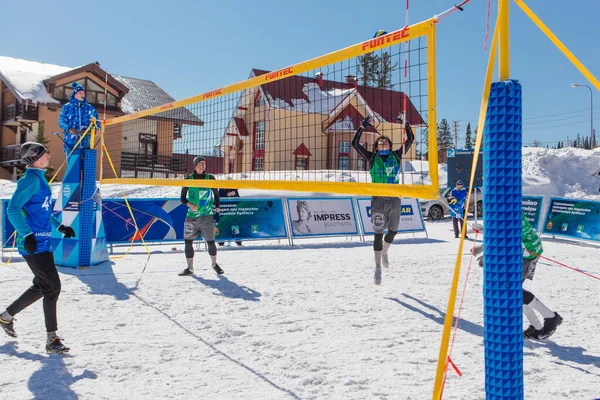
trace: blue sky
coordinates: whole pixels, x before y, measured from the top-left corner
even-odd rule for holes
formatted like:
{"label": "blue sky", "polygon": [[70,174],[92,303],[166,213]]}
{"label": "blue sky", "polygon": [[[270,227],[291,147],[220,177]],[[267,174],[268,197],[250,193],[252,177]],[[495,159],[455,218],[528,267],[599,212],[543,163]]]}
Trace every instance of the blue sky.
{"label": "blue sky", "polygon": [[[152,80],[178,100],[245,79],[252,68],[277,69],[342,48],[369,38],[380,28],[389,32],[403,27],[406,17],[404,0],[370,2],[349,0],[286,2],[267,0],[259,2],[178,0],[167,2],[128,0],[100,2],[25,0],[3,8],[0,29],[2,55],[68,66],[76,66],[97,61],[110,73]],[[571,83],[590,84],[515,4],[511,4],[511,77],[522,82],[524,97],[524,143],[564,140],[577,134],[589,135],[589,91],[585,88],[571,88]],[[476,124],[488,54],[484,47],[487,0],[472,0],[462,12],[456,12],[438,24],[438,119],[459,120],[461,138],[468,122]],[[565,2],[542,0],[527,0],[528,4],[596,77],[600,77],[600,52],[595,44],[600,32],[600,0],[576,0]],[[443,11],[458,2],[445,0],[411,0],[409,12],[409,23],[416,23]],[[600,98],[595,88],[595,125],[600,126]],[[497,0],[492,0],[491,25],[495,19]]]}

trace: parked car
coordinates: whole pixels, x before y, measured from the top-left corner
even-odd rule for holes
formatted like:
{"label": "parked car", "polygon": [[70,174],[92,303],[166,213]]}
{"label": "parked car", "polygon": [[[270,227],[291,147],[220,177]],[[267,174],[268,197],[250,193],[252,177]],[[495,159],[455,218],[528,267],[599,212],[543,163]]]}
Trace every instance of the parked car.
{"label": "parked car", "polygon": [[[432,200],[419,200],[422,214],[432,220],[438,220],[450,215],[447,205],[438,199]],[[477,211],[477,217],[483,217],[483,210],[482,193],[480,188],[476,188],[472,191],[469,209],[469,213],[473,214],[475,208]],[[442,197],[447,197],[453,188],[446,188],[442,190]]]}

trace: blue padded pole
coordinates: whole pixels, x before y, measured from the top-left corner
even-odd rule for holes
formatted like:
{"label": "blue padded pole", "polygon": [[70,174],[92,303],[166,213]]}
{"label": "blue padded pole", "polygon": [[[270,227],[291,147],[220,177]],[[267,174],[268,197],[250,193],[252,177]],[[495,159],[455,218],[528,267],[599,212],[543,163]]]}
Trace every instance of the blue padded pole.
{"label": "blue padded pole", "polygon": [[91,266],[92,249],[92,240],[95,236],[95,219],[96,203],[91,199],[96,191],[96,150],[87,149],[82,151],[84,155],[82,183],[82,202],[80,212],[80,230],[79,265],[87,267]]}
{"label": "blue padded pole", "polygon": [[516,400],[524,398],[523,383],[522,262],[521,235],[522,183],[522,110],[521,86],[515,79],[492,84],[485,124],[484,147],[484,178],[483,195],[485,228],[484,237],[484,334],[485,356],[485,386],[487,399],[507,399]]}

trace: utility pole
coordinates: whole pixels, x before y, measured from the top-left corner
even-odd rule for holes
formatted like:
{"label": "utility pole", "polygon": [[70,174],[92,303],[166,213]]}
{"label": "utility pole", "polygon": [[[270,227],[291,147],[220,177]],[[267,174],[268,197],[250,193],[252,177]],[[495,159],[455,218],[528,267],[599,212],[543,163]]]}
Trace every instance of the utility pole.
{"label": "utility pole", "polygon": [[457,149],[458,147],[458,137],[459,125],[459,121],[453,121],[454,137],[454,148]]}

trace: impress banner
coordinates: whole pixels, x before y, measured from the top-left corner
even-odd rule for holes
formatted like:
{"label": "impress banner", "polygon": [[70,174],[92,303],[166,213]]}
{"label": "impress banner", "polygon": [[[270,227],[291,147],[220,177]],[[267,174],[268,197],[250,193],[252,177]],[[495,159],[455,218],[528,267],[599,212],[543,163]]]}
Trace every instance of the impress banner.
{"label": "impress banner", "polygon": [[358,235],[358,226],[355,216],[353,198],[288,198],[287,200],[293,238],[294,237],[331,236],[338,235]]}
{"label": "impress banner", "polygon": [[542,233],[560,236],[566,236],[580,239],[600,241],[600,202],[584,200],[557,198],[551,198]]}
{"label": "impress banner", "polygon": [[244,198],[231,198],[222,197],[220,204],[220,221],[217,227],[216,237],[216,241],[237,240],[266,239],[287,238],[287,232],[283,207],[283,201],[279,198],[250,199]]}
{"label": "impress banner", "polygon": [[539,231],[539,226],[541,219],[541,215],[543,204],[544,197],[540,196],[522,196],[522,209],[527,219],[530,223],[534,229]]}
{"label": "impress banner", "polygon": [[[409,232],[424,231],[425,228],[418,200],[413,198],[401,198],[401,214],[398,232]],[[361,224],[364,234],[374,234],[371,221],[371,198],[356,198],[357,204],[361,221]]]}

